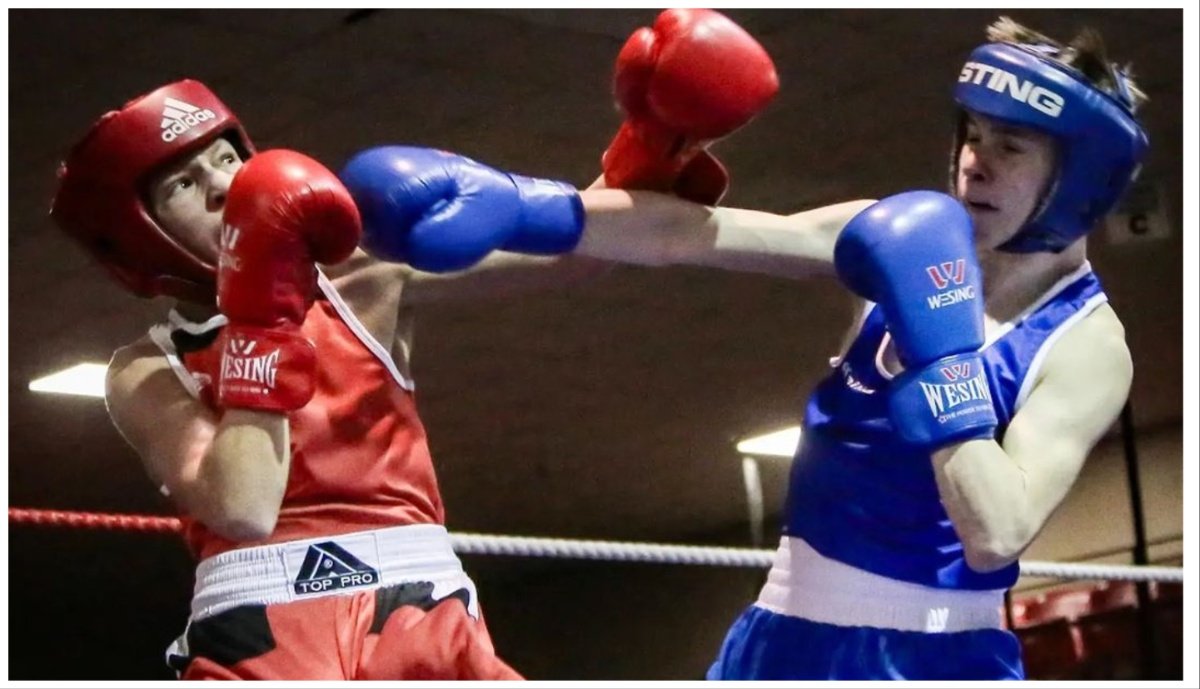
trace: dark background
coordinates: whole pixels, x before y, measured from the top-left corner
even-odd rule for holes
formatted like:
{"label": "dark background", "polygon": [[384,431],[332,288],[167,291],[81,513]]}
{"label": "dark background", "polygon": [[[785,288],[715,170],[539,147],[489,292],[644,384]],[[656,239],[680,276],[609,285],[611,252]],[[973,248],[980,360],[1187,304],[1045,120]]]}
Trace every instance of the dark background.
{"label": "dark background", "polygon": [[[99,400],[31,394],[28,381],[82,360],[101,362],[163,314],[165,303],[134,301],[103,277],[46,219],[56,162],[98,114],[167,81],[187,76],[204,80],[239,114],[259,148],[291,147],[336,168],[357,149],[388,142],[444,147],[508,169],[586,184],[597,175],[599,155],[620,122],[609,92],[612,61],[630,31],[653,21],[657,11],[121,11],[11,10],[9,14],[9,503],[15,506],[167,514],[171,512],[113,429]],[[847,319],[848,298],[833,282],[799,283],[709,270],[620,268],[596,283],[514,300],[440,305],[419,315],[414,371],[453,531],[751,546],[736,439],[797,422],[802,398],[823,372]],[[1000,10],[740,10],[727,12],[761,41],[777,62],[782,92],[766,113],[715,149],[735,175],[727,205],[785,213],[827,203],[945,185],[953,113],[949,93],[962,61]],[[498,649],[533,679],[687,679],[701,677],[732,618],[755,596],[763,571],[590,563],[468,556]],[[1132,395],[1155,560],[1178,564],[1182,555],[1182,11],[1021,11],[1011,16],[1063,40],[1084,24],[1102,30],[1116,59],[1131,60],[1151,100],[1143,115],[1153,147],[1142,181],[1160,192],[1171,233],[1165,239],[1117,243],[1104,231],[1091,244],[1092,259],[1126,328],[1137,371]],[[144,679],[169,677],[161,652],[183,626],[192,582],[189,556],[171,536],[68,531],[9,525],[9,674],[16,679]],[[1129,561],[1130,521],[1116,437],[1099,448],[1074,494],[1029,553],[1039,559]],[[762,464],[769,532],[781,508],[787,464]]]}

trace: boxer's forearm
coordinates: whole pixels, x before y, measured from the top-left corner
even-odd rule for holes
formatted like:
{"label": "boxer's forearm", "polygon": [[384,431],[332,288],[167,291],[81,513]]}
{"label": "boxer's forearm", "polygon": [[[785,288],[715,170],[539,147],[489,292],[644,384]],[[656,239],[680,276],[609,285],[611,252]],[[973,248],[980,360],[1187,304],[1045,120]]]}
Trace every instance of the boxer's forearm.
{"label": "boxer's forearm", "polygon": [[963,544],[965,560],[972,569],[983,572],[999,569],[1015,561],[1033,538],[1039,525],[1031,519],[1027,475],[995,440],[973,440],[944,448],[933,455],[934,471],[942,502]]}
{"label": "boxer's forearm", "polygon": [[586,215],[585,228],[575,253],[596,258],[637,265],[658,266],[680,263],[690,244],[711,246],[716,237],[715,209],[654,192],[594,189],[581,192]]}
{"label": "boxer's forearm", "polygon": [[787,216],[744,209],[705,207],[659,193],[593,189],[581,193],[587,214],[587,222],[577,253],[609,260],[650,266],[673,265],[694,265],[796,278],[829,273],[834,241],[847,221],[871,202],[855,201],[815,209]]}
{"label": "boxer's forearm", "polygon": [[268,536],[274,529],[287,481],[290,461],[289,423],[286,415],[252,410],[231,409],[225,412],[217,428],[211,445],[200,463],[196,481],[191,487],[188,498],[189,511],[213,530],[232,540],[256,540]]}

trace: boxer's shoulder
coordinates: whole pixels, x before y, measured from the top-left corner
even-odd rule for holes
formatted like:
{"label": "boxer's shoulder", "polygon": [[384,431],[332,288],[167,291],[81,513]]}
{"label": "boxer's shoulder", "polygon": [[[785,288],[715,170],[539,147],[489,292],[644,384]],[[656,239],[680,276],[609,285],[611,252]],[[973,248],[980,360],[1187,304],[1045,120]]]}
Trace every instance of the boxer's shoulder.
{"label": "boxer's shoulder", "polygon": [[1108,303],[1103,303],[1081,317],[1065,331],[1047,354],[1046,371],[1066,370],[1078,374],[1092,374],[1103,377],[1115,377],[1114,383],[1132,376],[1132,365],[1130,352],[1125,337],[1125,328],[1113,308]]}
{"label": "boxer's shoulder", "polygon": [[401,310],[409,300],[410,287],[416,271],[406,264],[380,261],[358,248],[348,260],[336,266],[322,266],[321,270],[329,279],[328,284],[353,315],[379,343],[390,346],[400,330],[397,322],[402,318]]}
{"label": "boxer's shoulder", "polygon": [[1102,304],[1069,323],[1049,345],[1042,365],[1033,371],[1034,378],[1024,384],[1029,392],[1009,428],[1005,443],[1006,448],[1027,448],[1036,455],[1038,463],[1045,466],[1058,465],[1070,478],[1086,458],[1088,451],[1112,425],[1128,398],[1133,376],[1133,364],[1122,326],[1114,311],[1106,304]]}

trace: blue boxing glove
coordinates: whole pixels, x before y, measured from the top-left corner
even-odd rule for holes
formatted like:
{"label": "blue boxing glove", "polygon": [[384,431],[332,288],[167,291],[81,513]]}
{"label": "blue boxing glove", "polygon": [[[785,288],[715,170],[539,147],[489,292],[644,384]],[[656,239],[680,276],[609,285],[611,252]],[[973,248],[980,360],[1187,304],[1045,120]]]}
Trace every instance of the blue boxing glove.
{"label": "blue boxing glove", "polygon": [[905,441],[933,449],[972,438],[994,438],[997,421],[982,357],[978,352],[984,341],[984,310],[980,270],[973,245],[973,227],[968,213],[956,199],[938,192],[916,191],[895,195],[875,203],[851,219],[837,239],[834,254],[835,267],[841,280],[855,293],[880,305],[904,372],[893,381],[888,402],[892,425]]}
{"label": "blue boxing glove", "polygon": [[380,259],[409,264],[420,270],[439,273],[469,268],[495,249],[542,255],[567,253],[576,247],[584,229],[585,213],[577,190],[569,184],[503,173],[462,156],[439,150],[399,146],[370,148],[355,155],[341,171],[340,178],[356,202],[363,221],[363,249]]}

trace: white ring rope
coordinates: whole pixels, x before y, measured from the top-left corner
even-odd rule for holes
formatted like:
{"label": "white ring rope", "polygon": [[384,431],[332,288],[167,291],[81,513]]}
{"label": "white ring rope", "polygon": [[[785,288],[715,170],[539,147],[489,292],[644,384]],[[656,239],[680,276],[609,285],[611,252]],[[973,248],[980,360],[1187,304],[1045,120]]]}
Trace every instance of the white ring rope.
{"label": "white ring rope", "polygon": [[[768,568],[772,562],[775,551],[760,549],[675,545],[643,543],[505,536],[458,533],[451,535],[454,550],[460,554],[535,557],[671,564],[758,568]],[[1021,576],[1072,579],[1183,582],[1183,569],[1170,567],[1098,565],[1036,561],[1022,561]]]}

